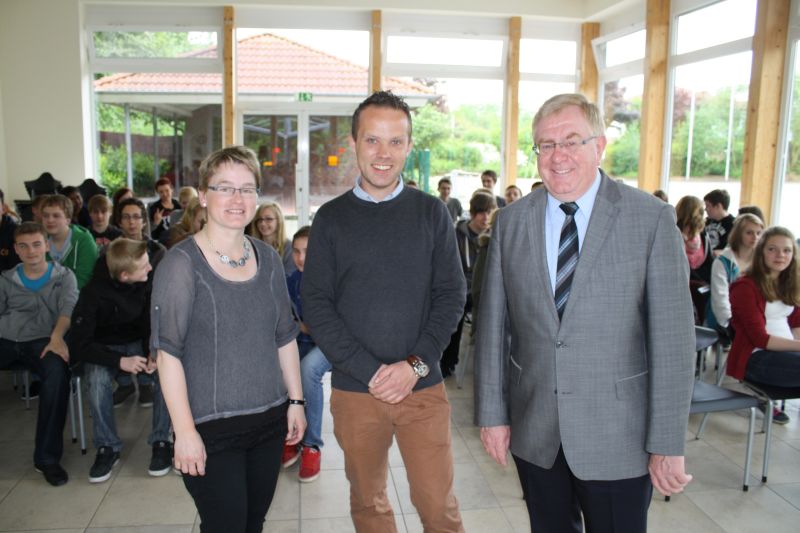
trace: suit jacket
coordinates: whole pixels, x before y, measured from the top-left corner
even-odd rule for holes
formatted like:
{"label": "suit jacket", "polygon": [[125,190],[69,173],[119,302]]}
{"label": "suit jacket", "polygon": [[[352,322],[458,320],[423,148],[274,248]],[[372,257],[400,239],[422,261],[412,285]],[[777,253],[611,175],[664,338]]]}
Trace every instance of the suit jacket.
{"label": "suit jacket", "polygon": [[[607,480],[632,478],[646,474],[649,454],[683,455],[693,379],[694,329],[686,261],[673,207],[650,195],[614,181],[603,173],[562,320],[558,319],[549,278],[545,245],[546,190],[540,189],[501,210],[493,227],[482,294],[476,344],[475,383],[476,423],[480,426],[511,425],[511,453],[542,468],[551,468],[561,444],[572,472],[580,479]],[[503,345],[510,328],[510,350]]]}

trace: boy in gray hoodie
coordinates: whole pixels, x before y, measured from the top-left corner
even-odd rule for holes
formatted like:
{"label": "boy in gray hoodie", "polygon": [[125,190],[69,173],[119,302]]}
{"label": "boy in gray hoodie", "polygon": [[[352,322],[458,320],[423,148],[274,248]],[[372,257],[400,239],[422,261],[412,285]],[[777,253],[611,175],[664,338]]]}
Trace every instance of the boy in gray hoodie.
{"label": "boy in gray hoodie", "polygon": [[18,361],[41,377],[40,402],[37,421],[34,456],[34,466],[51,485],[58,486],[68,482],[68,475],[60,465],[63,448],[63,432],[67,410],[69,390],[68,370],[69,354],[64,336],[70,325],[70,318],[78,297],[77,283],[74,274],[68,269],[54,262],[47,261],[48,243],[47,233],[41,224],[25,221],[15,231],[14,248],[22,263],[0,274],[0,369],[5,369]]}

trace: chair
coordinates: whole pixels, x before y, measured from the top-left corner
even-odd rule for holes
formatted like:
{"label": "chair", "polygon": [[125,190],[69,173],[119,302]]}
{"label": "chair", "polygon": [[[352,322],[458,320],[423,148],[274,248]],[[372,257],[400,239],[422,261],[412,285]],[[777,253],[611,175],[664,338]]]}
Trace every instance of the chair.
{"label": "chair", "polygon": [[86,178],[78,187],[80,193],[86,204],[92,196],[99,195],[97,194],[106,196],[107,194],[106,188],[101,186],[96,183],[94,179]]}
{"label": "chair", "polygon": [[[759,401],[756,397],[726,389],[719,386],[695,380],[690,409],[690,414],[706,413],[694,438],[699,439],[704,427],[709,413],[745,409],[750,409],[750,415],[743,483],[743,491],[748,491],[749,487],[748,483],[750,472],[751,458],[755,421],[755,411]],[[766,481],[766,458],[765,460],[762,480]],[[769,438],[769,433],[765,446],[765,456],[767,458]]]}
{"label": "chair", "polygon": [[[79,430],[82,456],[87,453],[84,415],[83,410],[81,382],[80,375],[73,374],[70,383],[70,388],[68,409],[70,419],[71,435],[71,442],[76,444]],[[30,409],[29,387],[30,385],[30,370],[20,363],[13,363],[7,368],[2,369],[4,370],[22,374],[23,380],[23,388],[26,406],[26,409]],[[77,428],[76,425],[76,410],[77,412]]]}
{"label": "chair", "polygon": [[31,199],[41,195],[55,194],[61,190],[62,186],[61,182],[57,180],[48,172],[43,172],[37,179],[24,182],[25,187]]}
{"label": "chair", "polygon": [[5,371],[9,371],[14,373],[14,389],[17,390],[17,376],[20,375],[22,376],[24,399],[25,399],[26,409],[30,409],[29,386],[30,388],[30,371],[26,366],[19,362],[14,362],[7,367],[2,369]]}
{"label": "chair", "polygon": [[719,335],[717,331],[713,329],[701,326],[695,326],[696,346],[697,357],[695,374],[698,380],[701,380],[705,369],[705,356],[708,349],[714,345],[716,348],[716,362],[718,370],[718,378],[717,385],[721,383],[720,375],[724,376],[724,372],[720,372],[719,368],[721,357],[721,344],[719,341]]}
{"label": "chair", "polygon": [[800,387],[778,387],[744,380],[742,383],[756,394],[758,398],[766,403],[764,422],[764,429],[766,434],[765,441],[765,447],[762,474],[762,482],[766,483],[768,470],[770,443],[772,428],[772,423],[773,409],[777,401],[800,398]]}
{"label": "chair", "polygon": [[82,399],[81,376],[77,374],[73,373],[70,383],[69,412],[71,428],[71,435],[73,444],[77,442],[76,433],[76,410],[77,414],[78,426],[80,438],[81,454],[86,455],[87,451],[85,429],[84,413]]}

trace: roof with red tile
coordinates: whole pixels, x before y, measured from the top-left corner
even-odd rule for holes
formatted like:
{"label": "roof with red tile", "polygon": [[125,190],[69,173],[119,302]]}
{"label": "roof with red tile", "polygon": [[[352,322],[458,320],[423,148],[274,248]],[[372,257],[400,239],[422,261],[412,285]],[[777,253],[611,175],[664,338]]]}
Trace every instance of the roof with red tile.
{"label": "roof with red tile", "polygon": [[[299,92],[309,92],[319,95],[358,95],[367,93],[368,81],[368,69],[364,67],[277,35],[266,33],[239,40],[237,48],[238,76],[237,81],[239,94],[295,94]],[[179,93],[222,93],[222,76],[218,73],[119,73],[100,78],[94,82],[96,92]],[[434,90],[419,83],[392,77],[385,77],[383,86],[402,95],[435,95]],[[203,51],[190,54],[195,57],[211,57],[211,51]]]}

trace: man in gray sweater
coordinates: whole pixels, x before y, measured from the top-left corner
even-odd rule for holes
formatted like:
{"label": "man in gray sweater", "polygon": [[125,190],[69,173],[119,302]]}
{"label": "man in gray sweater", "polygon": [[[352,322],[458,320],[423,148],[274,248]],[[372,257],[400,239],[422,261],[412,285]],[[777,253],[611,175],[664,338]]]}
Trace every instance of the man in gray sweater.
{"label": "man in gray sweater", "polygon": [[386,495],[389,449],[394,435],[404,459],[413,501],[426,531],[463,532],[457,501],[452,492],[453,476],[449,406],[439,366],[441,354],[457,324],[463,310],[466,290],[449,213],[441,200],[403,185],[400,175],[411,146],[411,115],[404,101],[388,92],[377,92],[360,104],[353,115],[351,140],[360,172],[355,188],[322,206],[316,215],[310,235],[302,291],[306,322],[315,340],[333,365],[331,404],[335,435],[345,455],[345,469],[350,485],[352,519],[358,532],[396,532],[393,513]]}
{"label": "man in gray sweater", "polygon": [[44,227],[34,222],[24,222],[15,230],[15,250],[22,263],[2,273],[0,277],[0,369],[6,369],[16,362],[21,364],[41,377],[40,401],[35,440],[34,465],[51,485],[58,486],[68,482],[68,474],[60,465],[63,448],[63,435],[69,391],[68,372],[69,353],[63,337],[70,325],[70,317],[78,297],[77,281],[72,271],[54,262],[47,261],[48,241]]}

